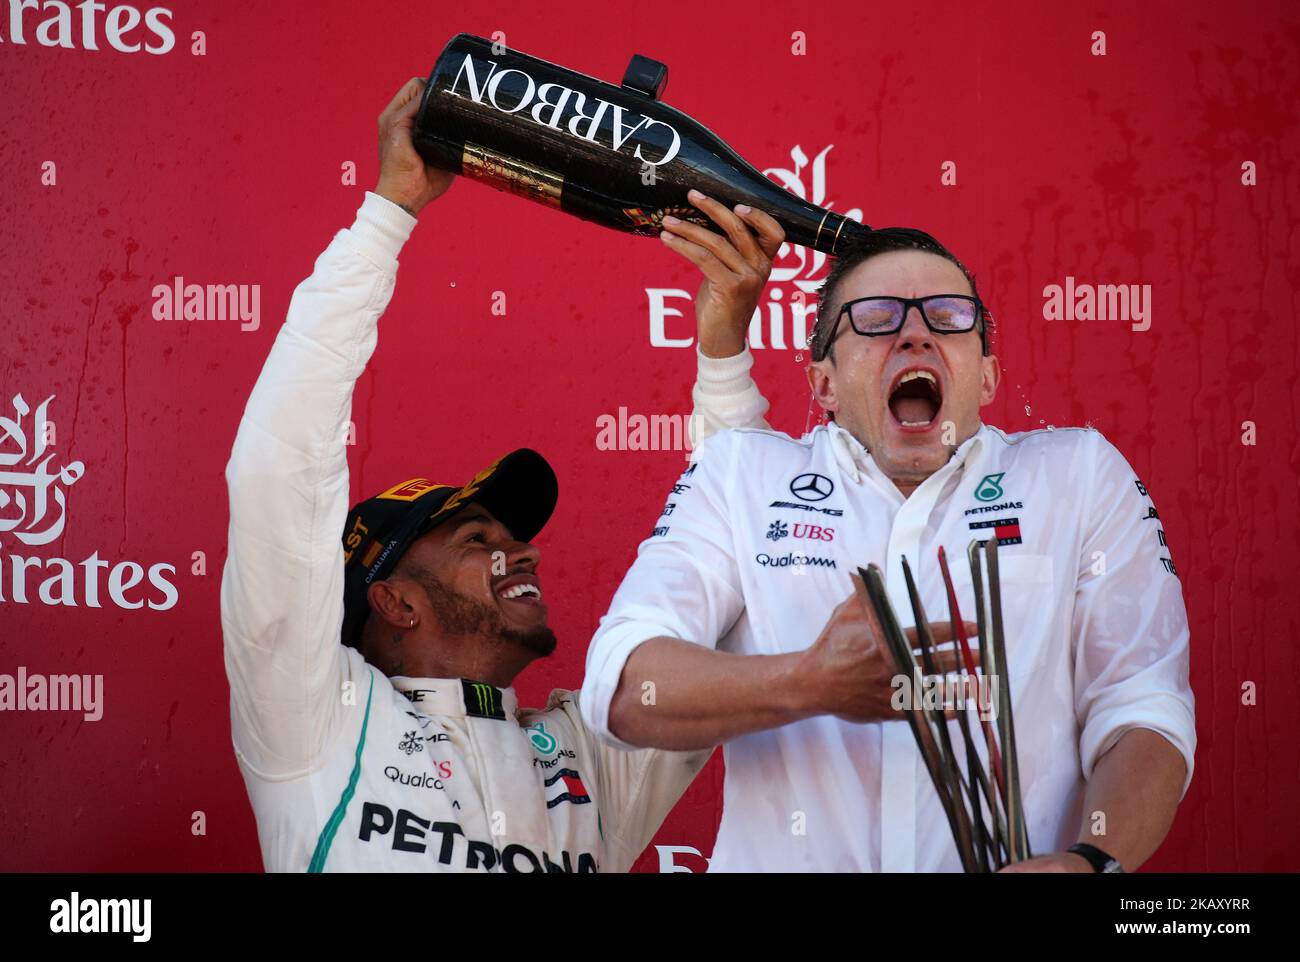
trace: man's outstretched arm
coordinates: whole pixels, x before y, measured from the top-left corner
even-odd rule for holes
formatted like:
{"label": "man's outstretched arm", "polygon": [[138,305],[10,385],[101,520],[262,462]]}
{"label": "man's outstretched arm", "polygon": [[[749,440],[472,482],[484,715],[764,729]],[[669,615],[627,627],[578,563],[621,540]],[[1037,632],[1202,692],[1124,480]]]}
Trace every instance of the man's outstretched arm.
{"label": "man's outstretched arm", "polygon": [[265,776],[282,776],[301,771],[322,751],[336,726],[346,665],[339,636],[343,613],[342,529],[350,500],[344,437],[354,385],[377,345],[377,323],[393,293],[399,251],[416,223],[411,215],[440,192],[432,183],[414,181],[395,146],[415,109],[422,81],[407,83],[380,117],[380,181],[374,193],[368,192],[351,228],[339,232],[316,261],[314,271],[294,292],[287,315],[246,406],[226,469],[230,503],[229,549],[220,593],[227,674],[232,688],[232,727],[236,748],[246,765]]}
{"label": "man's outstretched arm", "polygon": [[[1127,731],[1096,763],[1085,794],[1083,823],[1076,841],[1096,845],[1118,860],[1128,870],[1136,869],[1156,851],[1172,825],[1188,772],[1183,753],[1164,736],[1146,728],[1135,728]],[[1097,812],[1105,813],[1107,828],[1104,842],[1099,842],[1094,830]]]}
{"label": "man's outstretched arm", "polygon": [[[874,642],[874,625],[854,594],[839,605],[813,645],[807,651],[777,655],[742,655],[719,651],[673,637],[655,637],[639,645],[627,659],[609,710],[609,731],[620,743],[688,751],[716,745],[738,736],[777,727],[820,714],[832,714],[859,722],[901,719],[891,706],[895,669],[890,654]],[[932,635],[941,643],[951,639],[951,624],[930,623]],[[936,654],[943,671],[956,668],[956,654],[950,651]],[[906,629],[914,642],[914,629]],[[653,703],[645,697],[653,691]],[[967,622],[968,632],[977,627]]]}
{"label": "man's outstretched arm", "polygon": [[642,643],[628,656],[609,710],[609,732],[624,744],[682,751],[715,746],[737,736],[794,722],[818,713],[815,706],[816,689],[808,681],[811,672],[803,668],[798,654],[766,655],[742,655],[722,652],[673,637],[659,636]]}

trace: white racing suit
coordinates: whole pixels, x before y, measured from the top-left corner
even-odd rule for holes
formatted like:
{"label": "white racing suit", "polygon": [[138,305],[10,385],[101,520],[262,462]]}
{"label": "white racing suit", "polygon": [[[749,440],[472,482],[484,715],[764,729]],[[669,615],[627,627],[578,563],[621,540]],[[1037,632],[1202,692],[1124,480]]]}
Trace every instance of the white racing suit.
{"label": "white racing suit", "polygon": [[[229,550],[220,591],[225,663],[231,687],[232,739],[255,814],[265,866],[269,871],[627,871],[711,752],[623,751],[603,745],[586,729],[578,709],[579,693],[555,690],[544,710],[519,710],[513,690],[454,679],[388,678],[340,641],[344,572],[341,536],[350,501],[345,436],[354,385],[377,345],[377,323],[394,290],[398,254],[416,221],[394,204],[368,191],[352,228],[338,232],[292,297],[287,316],[249,400],[226,469],[230,498]],[[731,413],[724,400],[702,420],[701,434],[725,423]],[[734,382],[717,397],[735,397],[734,383],[749,376],[731,360],[725,376]],[[710,394],[696,390],[696,406],[707,407]]]}

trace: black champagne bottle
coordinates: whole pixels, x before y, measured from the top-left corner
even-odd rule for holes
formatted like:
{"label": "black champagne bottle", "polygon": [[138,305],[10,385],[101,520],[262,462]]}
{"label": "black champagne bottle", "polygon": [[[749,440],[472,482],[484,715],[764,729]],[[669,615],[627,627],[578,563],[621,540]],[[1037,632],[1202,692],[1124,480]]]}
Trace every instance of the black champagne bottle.
{"label": "black champagne bottle", "polygon": [[789,242],[833,254],[869,227],[803,200],[768,179],[701,123],[659,100],[667,79],[666,65],[634,55],[619,87],[467,34],[459,34],[446,45],[433,68],[414,125],[414,144],[427,163],[548,205],[584,219],[635,234],[656,236],[665,214],[718,230],[686,197],[693,187],[729,206],[742,203],[766,211],[782,224]]}

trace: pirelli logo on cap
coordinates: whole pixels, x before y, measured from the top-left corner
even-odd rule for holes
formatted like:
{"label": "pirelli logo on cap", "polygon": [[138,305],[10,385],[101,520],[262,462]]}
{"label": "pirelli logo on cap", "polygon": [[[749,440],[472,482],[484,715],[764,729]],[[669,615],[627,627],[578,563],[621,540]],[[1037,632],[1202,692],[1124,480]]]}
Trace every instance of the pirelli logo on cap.
{"label": "pirelli logo on cap", "polygon": [[482,484],[494,473],[502,459],[498,459],[478,474],[458,492],[447,501],[439,510],[438,515],[445,515],[450,513],[478,492]]}
{"label": "pirelli logo on cap", "polygon": [[406,501],[413,501],[428,491],[439,488],[450,487],[452,485],[438,484],[424,478],[415,478],[406,481],[376,496],[378,499]]}

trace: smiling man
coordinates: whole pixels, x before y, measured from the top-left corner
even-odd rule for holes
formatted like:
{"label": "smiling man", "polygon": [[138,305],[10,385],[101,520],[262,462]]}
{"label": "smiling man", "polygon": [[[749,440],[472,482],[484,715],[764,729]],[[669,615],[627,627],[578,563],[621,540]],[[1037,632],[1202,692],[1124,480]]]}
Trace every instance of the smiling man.
{"label": "smiling man", "polygon": [[[416,78],[404,86],[379,118],[380,176],[349,229],[338,232],[298,289],[244,412],[226,471],[232,517],[220,601],[234,747],[256,817],[265,866],[270,871],[529,872],[626,871],[711,752],[627,752],[603,745],[582,724],[578,692],[555,690],[544,710],[521,709],[511,686],[521,670],[556,649],[534,539],[552,514],[558,493],[557,477],[542,456],[527,448],[508,453],[462,486],[419,477],[396,484],[350,510],[345,438],[355,384],[376,347],[378,321],[393,294],[399,254],[422,209],[448,189],[453,177],[425,165],[411,145],[411,126],[425,81]],[[763,272],[728,309],[748,317],[767,277]],[[762,236],[748,240],[775,252],[780,228],[760,221]],[[713,411],[702,433],[732,416]]]}
{"label": "smiling man", "polygon": [[[961,866],[943,810],[922,766],[911,732],[890,703],[894,665],[853,591],[849,573],[873,561],[883,569],[893,609],[911,618],[901,563],[907,557],[930,616],[948,611],[935,552],[961,560],[970,541],[998,538],[1008,655],[1024,804],[1033,857],[1015,867],[1030,872],[1135,869],[1160,845],[1191,777],[1195,739],[1185,606],[1159,518],[1145,488],[1120,453],[1095,430],[1063,429],[1008,435],[979,419],[1000,385],[999,361],[991,352],[989,322],[972,277],[951,253],[922,231],[896,228],[875,231],[836,261],[823,286],[807,376],[814,397],[831,419],[799,440],[770,430],[755,416],[750,429],[723,431],[700,446],[620,588],[588,652],[582,711],[589,727],[616,745],[692,749],[725,744],[724,808],[711,870],[958,871]],[[715,411],[763,411],[739,327],[702,367],[696,393]],[[704,270],[714,241],[702,228],[674,223],[663,241]],[[970,572],[953,566],[961,611],[974,612]]]}

